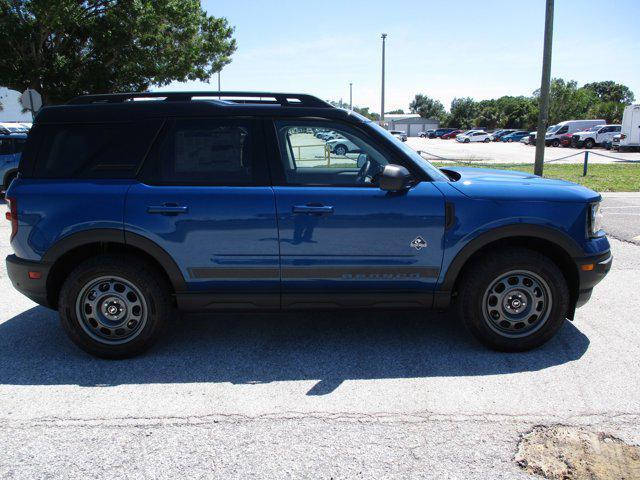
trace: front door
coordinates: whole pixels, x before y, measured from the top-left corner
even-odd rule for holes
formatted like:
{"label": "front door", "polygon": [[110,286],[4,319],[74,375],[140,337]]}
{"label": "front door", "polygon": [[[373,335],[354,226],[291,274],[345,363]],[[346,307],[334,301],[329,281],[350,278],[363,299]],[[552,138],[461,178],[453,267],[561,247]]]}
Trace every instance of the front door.
{"label": "front door", "polygon": [[[444,197],[430,181],[421,182],[402,194],[382,191],[377,185],[377,176],[390,159],[366,134],[347,125],[322,121],[275,121],[275,131],[283,173],[282,181],[274,187],[278,218],[282,284],[282,304],[284,308],[381,306],[430,306],[443,255],[442,240],[444,228]],[[341,146],[349,146],[345,154]]]}
{"label": "front door", "polygon": [[270,185],[259,123],[245,120],[197,118],[172,120],[163,130],[162,137],[143,167],[139,180],[128,192],[125,211],[125,231],[149,238],[166,251],[174,260],[185,278],[188,290],[177,299],[189,308],[204,309],[235,308],[277,308],[280,304],[280,278],[275,203],[273,190]]}

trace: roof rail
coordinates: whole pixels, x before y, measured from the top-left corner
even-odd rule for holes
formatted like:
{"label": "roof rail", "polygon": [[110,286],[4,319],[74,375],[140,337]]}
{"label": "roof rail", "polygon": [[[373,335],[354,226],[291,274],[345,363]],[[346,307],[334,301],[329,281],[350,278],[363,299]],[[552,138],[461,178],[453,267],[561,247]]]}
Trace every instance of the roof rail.
{"label": "roof rail", "polygon": [[305,94],[263,92],[254,92],[232,91],[223,92],[211,91],[192,91],[188,92],[156,92],[101,94],[77,96],[67,103],[72,105],[118,103],[149,99],[171,101],[216,100],[222,105],[229,104],[244,104],[277,105],[292,107],[334,108],[332,105],[314,96]]}

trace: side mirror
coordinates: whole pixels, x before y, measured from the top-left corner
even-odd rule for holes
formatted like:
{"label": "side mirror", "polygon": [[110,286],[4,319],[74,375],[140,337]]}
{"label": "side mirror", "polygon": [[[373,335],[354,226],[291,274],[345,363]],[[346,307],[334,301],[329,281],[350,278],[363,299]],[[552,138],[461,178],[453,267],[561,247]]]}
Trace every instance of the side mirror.
{"label": "side mirror", "polygon": [[379,188],[385,191],[397,192],[406,190],[410,188],[412,183],[412,178],[410,172],[405,167],[391,164],[385,166],[379,178]]}
{"label": "side mirror", "polygon": [[367,154],[363,153],[362,153],[358,155],[357,160],[357,166],[358,168],[362,168],[366,163],[368,159],[368,158]]}

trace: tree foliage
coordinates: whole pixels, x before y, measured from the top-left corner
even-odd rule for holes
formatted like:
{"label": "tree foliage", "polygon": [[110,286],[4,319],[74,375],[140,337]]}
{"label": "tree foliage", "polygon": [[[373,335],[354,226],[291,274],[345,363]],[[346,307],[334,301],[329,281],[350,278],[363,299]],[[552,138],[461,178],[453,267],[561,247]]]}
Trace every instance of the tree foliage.
{"label": "tree foliage", "polygon": [[63,102],[79,94],[145,90],[151,85],[164,85],[173,81],[202,80],[206,81],[230,61],[230,57],[237,47],[226,19],[210,16],[202,9],[198,0],[0,0],[0,44],[4,45],[0,52],[0,84],[19,91],[29,86],[41,92],[47,103]]}
{"label": "tree foliage", "polygon": [[422,118],[435,118],[441,120],[443,120],[446,114],[445,109],[441,102],[421,94],[416,94],[414,100],[410,103],[409,108],[410,112],[419,114]]}

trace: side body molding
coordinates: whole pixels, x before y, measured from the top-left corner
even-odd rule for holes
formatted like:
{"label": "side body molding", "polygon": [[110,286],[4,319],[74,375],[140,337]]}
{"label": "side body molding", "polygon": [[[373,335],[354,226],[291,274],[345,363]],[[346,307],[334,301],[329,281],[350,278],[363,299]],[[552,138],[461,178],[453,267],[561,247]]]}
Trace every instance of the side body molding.
{"label": "side body molding", "polygon": [[186,291],[186,282],[179,268],[169,254],[154,242],[140,235],[126,231],[117,229],[92,229],[75,233],[63,238],[49,248],[43,257],[42,261],[53,264],[66,253],[73,249],[86,245],[98,243],[111,243],[123,245],[128,245],[140,249],[155,259],[163,268],[167,274],[176,292],[182,292]]}

